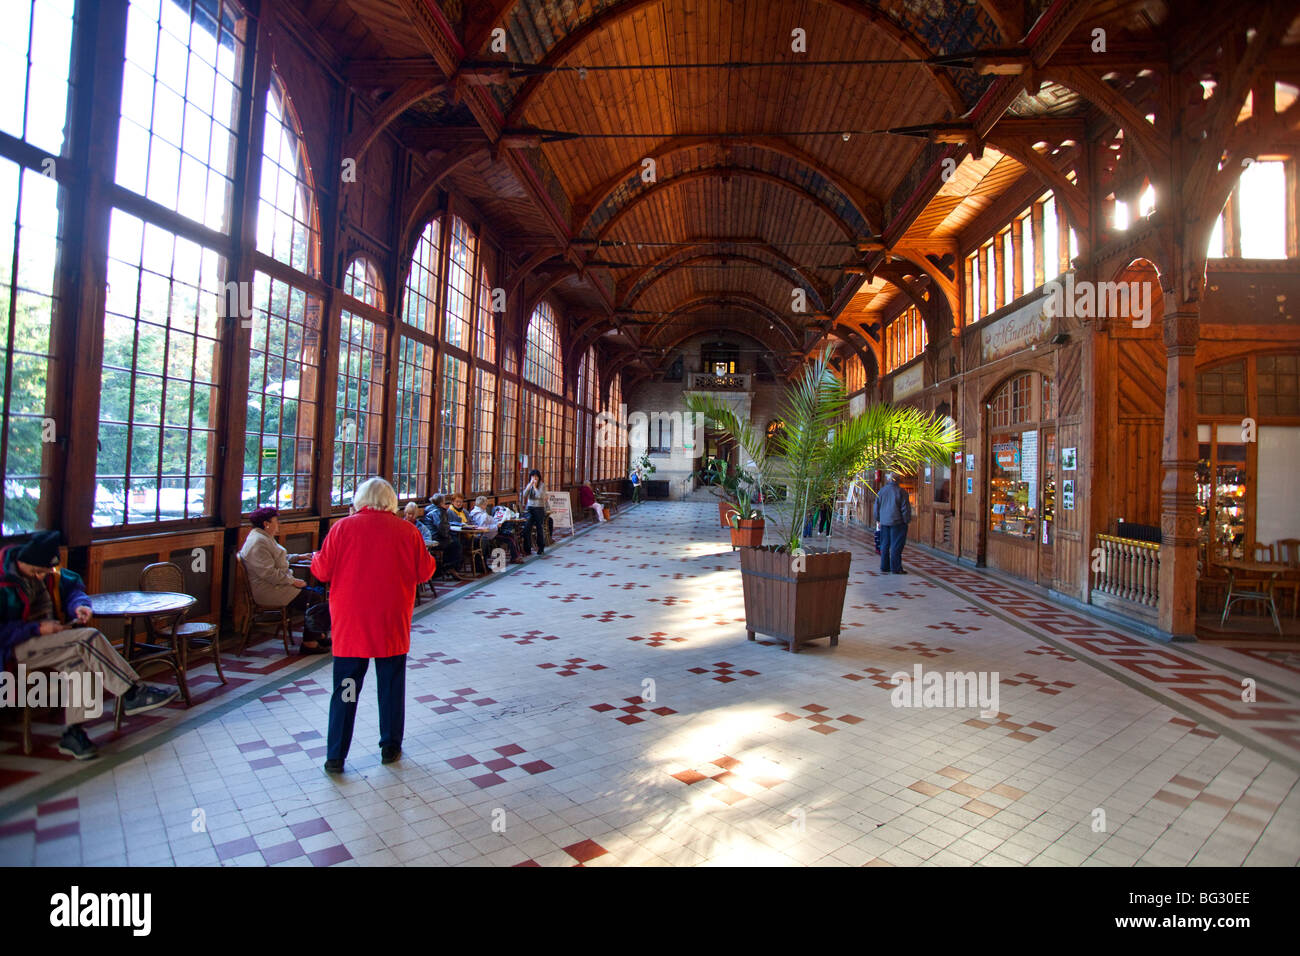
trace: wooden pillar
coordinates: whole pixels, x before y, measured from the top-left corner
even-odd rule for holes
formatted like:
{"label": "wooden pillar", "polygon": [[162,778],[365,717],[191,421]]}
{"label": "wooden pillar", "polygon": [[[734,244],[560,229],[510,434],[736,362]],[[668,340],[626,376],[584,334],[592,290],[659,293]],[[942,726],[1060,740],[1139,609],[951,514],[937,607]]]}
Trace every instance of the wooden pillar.
{"label": "wooden pillar", "polygon": [[1199,302],[1185,300],[1174,290],[1166,290],[1166,310],[1163,318],[1167,365],[1163,452],[1162,457],[1161,518],[1162,540],[1159,577],[1159,627],[1175,640],[1195,641],[1197,561],[1196,473],[1198,453],[1195,395],[1196,379],[1196,346],[1199,334]]}

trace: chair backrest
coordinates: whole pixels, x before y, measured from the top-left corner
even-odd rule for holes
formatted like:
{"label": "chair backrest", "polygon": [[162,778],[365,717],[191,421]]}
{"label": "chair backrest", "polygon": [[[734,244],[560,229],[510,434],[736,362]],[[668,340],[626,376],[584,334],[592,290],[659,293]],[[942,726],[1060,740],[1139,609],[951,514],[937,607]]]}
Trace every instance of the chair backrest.
{"label": "chair backrest", "polygon": [[1300,566],[1300,539],[1294,538],[1280,539],[1274,543],[1275,553],[1275,559],[1288,565],[1294,567]]}
{"label": "chair backrest", "polygon": [[241,553],[236,552],[235,556],[237,565],[238,572],[236,576],[239,580],[247,607],[250,612],[254,610],[257,606],[253,598],[251,586],[244,559]]}
{"label": "chair backrest", "polygon": [[1256,542],[1254,546],[1253,551],[1253,561],[1273,562],[1275,560],[1274,545]]}
{"label": "chair backrest", "polygon": [[[158,562],[147,565],[140,573],[138,584],[140,590],[150,592],[167,592],[186,593],[184,574],[179,566],[171,562]],[[165,629],[176,619],[175,615],[156,615],[150,620],[155,629]]]}

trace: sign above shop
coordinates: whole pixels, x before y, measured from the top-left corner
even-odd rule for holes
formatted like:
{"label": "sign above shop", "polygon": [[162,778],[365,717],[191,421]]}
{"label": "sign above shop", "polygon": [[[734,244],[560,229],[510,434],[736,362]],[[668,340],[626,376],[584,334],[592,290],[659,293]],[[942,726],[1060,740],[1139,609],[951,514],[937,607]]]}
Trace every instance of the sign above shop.
{"label": "sign above shop", "polygon": [[895,374],[892,381],[893,389],[893,401],[898,401],[923,389],[924,385],[924,361],[919,361],[910,367]]}
{"label": "sign above shop", "polygon": [[1050,337],[1053,319],[1045,313],[1049,297],[1040,297],[1003,317],[982,330],[982,361],[989,362],[1045,341]]}

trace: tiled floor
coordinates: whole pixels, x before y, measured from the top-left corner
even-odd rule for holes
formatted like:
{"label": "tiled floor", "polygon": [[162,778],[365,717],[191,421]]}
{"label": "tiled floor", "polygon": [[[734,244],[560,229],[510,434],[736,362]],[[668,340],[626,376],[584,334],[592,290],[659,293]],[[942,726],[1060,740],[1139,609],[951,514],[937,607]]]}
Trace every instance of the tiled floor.
{"label": "tiled floor", "polygon": [[[646,503],[500,577],[469,588],[417,618],[409,663],[405,757],[394,766],[380,766],[373,691],[365,690],[347,775],[332,779],[321,772],[329,661],[308,659],[238,673],[249,682],[106,743],[104,756],[89,766],[22,754],[7,736],[0,751],[0,864],[571,865],[681,864],[964,865],[1296,864],[1300,859],[1300,678],[1293,649],[1160,646],[1057,606],[986,574],[909,550],[911,575],[882,577],[863,535],[838,535],[855,550],[841,642],[787,654],[773,641],[746,642],[738,567],[712,503]],[[894,673],[922,670],[998,673],[998,709],[893,706]],[[1255,702],[1242,702],[1242,678],[1255,679]]]}

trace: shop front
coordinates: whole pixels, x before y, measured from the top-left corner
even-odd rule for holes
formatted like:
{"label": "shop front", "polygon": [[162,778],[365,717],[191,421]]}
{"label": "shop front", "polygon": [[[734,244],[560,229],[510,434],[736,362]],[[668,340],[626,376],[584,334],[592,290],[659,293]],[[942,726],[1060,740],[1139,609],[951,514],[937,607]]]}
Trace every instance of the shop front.
{"label": "shop front", "polygon": [[1004,382],[988,404],[987,500],[986,519],[986,564],[1050,587],[1054,572],[1054,543],[1053,525],[1056,511],[1058,454],[1051,378],[1032,372],[1024,372]]}

